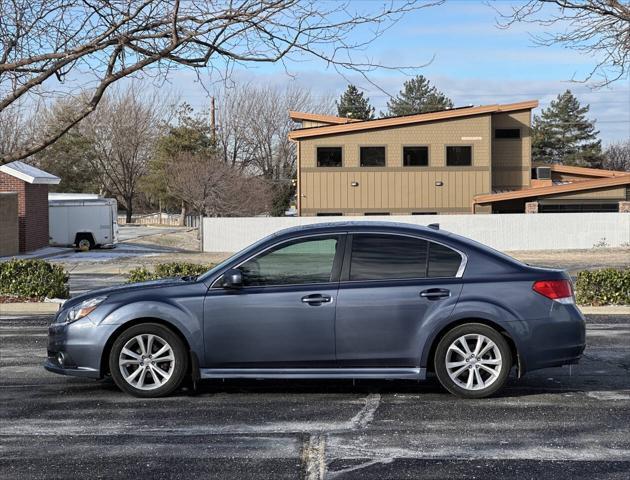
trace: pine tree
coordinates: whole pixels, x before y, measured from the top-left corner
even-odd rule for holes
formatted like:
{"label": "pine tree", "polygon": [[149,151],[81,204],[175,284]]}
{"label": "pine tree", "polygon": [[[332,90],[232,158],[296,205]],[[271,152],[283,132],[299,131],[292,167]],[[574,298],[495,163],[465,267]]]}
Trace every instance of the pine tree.
{"label": "pine tree", "polygon": [[404,82],[403,88],[396,97],[391,99],[387,104],[389,116],[394,116],[407,115],[427,112],[448,109],[453,107],[453,102],[445,94],[441,92],[434,86],[422,75],[419,75],[414,78]]}
{"label": "pine tree", "polygon": [[167,210],[174,210],[181,206],[181,202],[169,194],[169,178],[167,174],[169,164],[175,161],[178,155],[183,153],[200,154],[208,154],[213,148],[210,127],[202,116],[196,114],[191,106],[185,103],[178,107],[173,124],[168,125],[164,135],[158,139],[153,157],[149,163],[148,173],[141,181],[141,189],[148,197],[160,201]]}
{"label": "pine tree", "polygon": [[338,112],[338,116],[348,118],[363,120],[374,119],[374,109],[369,102],[369,98],[365,97],[363,92],[359,91],[357,87],[353,85],[348,85],[347,89],[336,102]]}
{"label": "pine tree", "polygon": [[[60,185],[50,185],[50,192],[99,193],[102,187],[99,183],[92,161],[94,156],[93,144],[81,131],[80,126],[75,126],[54,143],[37,154],[30,159],[40,168],[61,178]],[[75,114],[75,110],[70,102],[61,100],[51,105],[38,116],[36,128],[40,131],[48,132],[56,130],[59,124],[66,122]]]}
{"label": "pine tree", "polygon": [[589,105],[582,107],[577,99],[569,89],[550,103],[549,107],[543,110],[540,116],[535,116],[532,128],[532,160],[538,162],[595,167],[601,167],[602,161],[601,141],[597,137],[599,133],[595,127],[595,122],[588,119],[586,115],[589,111]]}

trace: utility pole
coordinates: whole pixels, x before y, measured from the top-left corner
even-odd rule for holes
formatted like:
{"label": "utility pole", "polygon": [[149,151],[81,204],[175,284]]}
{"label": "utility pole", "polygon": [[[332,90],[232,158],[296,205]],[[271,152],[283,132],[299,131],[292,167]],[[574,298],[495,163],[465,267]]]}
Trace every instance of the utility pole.
{"label": "utility pole", "polygon": [[211,137],[211,142],[214,147],[216,144],[216,128],[215,105],[215,97],[211,95],[211,108],[210,115]]}

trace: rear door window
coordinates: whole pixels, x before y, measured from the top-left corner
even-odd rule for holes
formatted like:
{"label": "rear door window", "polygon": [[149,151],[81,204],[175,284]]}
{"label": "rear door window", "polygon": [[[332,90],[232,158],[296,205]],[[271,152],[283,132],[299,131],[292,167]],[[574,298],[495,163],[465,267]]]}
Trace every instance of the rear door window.
{"label": "rear door window", "polygon": [[454,277],[456,276],[462,261],[461,255],[456,251],[450,248],[440,244],[432,242],[429,243],[428,277]]}
{"label": "rear door window", "polygon": [[427,241],[418,238],[395,235],[381,234],[355,234],[353,237],[349,276],[349,280],[373,280],[419,278],[425,278],[427,269]]}

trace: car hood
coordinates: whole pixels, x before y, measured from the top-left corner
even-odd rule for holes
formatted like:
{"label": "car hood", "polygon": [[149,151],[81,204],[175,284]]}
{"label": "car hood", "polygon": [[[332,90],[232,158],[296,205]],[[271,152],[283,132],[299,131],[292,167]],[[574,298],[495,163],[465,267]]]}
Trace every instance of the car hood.
{"label": "car hood", "polygon": [[180,277],[176,277],[174,278],[170,278],[133,283],[91,290],[68,300],[62,305],[64,309],[80,303],[85,300],[96,297],[103,296],[108,296],[112,294],[125,293],[158,288],[180,285],[190,283],[190,281]]}

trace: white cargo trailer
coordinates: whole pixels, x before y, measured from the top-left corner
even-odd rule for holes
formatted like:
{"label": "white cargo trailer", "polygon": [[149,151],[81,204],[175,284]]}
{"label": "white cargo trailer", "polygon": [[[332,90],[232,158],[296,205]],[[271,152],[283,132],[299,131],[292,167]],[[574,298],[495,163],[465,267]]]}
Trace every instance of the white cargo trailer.
{"label": "white cargo trailer", "polygon": [[54,246],[74,246],[83,250],[98,247],[113,247],[118,240],[117,203],[115,199],[105,198],[94,194],[50,193],[48,197],[49,209],[49,243]]}

